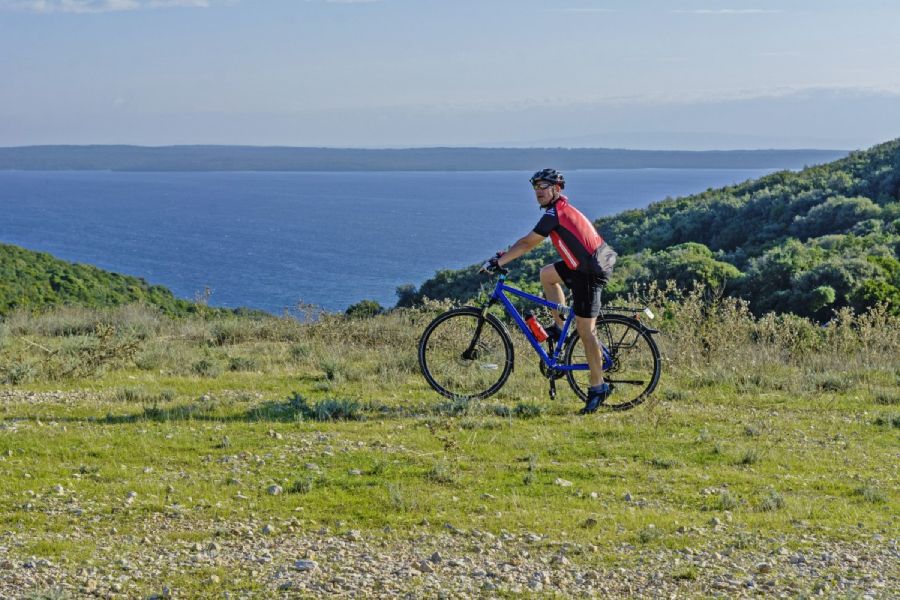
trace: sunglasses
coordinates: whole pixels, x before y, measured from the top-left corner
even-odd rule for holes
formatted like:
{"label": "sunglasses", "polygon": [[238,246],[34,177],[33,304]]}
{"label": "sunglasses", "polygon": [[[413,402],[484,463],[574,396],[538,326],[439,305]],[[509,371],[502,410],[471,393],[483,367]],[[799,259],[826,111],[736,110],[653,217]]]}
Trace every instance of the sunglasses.
{"label": "sunglasses", "polygon": [[544,183],[537,183],[533,184],[533,189],[536,190],[545,190],[553,186],[554,184],[546,182],[542,182]]}

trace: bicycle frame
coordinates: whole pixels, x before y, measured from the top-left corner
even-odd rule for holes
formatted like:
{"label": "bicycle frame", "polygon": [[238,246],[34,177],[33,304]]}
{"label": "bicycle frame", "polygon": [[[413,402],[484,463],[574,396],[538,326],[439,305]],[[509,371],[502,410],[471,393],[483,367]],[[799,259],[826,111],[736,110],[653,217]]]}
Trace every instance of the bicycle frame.
{"label": "bicycle frame", "polygon": [[575,316],[571,308],[564,305],[553,303],[541,298],[505,284],[506,274],[501,274],[490,298],[484,308],[484,312],[493,304],[497,302],[502,304],[507,314],[511,316],[516,324],[547,367],[559,371],[576,371],[589,370],[588,363],[572,365],[560,364],[559,360],[563,347],[562,343],[557,344],[552,355],[548,354],[534,336],[528,327],[523,317],[505,294],[508,293],[556,311],[566,316],[560,339],[561,341],[566,339]]}

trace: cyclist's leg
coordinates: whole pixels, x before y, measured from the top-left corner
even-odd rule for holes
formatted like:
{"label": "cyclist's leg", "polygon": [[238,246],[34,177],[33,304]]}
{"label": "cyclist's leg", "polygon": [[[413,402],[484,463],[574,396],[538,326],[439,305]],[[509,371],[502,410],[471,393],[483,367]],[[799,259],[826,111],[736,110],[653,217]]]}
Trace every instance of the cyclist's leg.
{"label": "cyclist's leg", "polygon": [[576,328],[583,345],[590,370],[590,386],[594,387],[603,383],[603,360],[600,346],[595,334],[596,319],[600,311],[600,295],[602,287],[599,279],[593,275],[584,273],[574,273],[570,280],[570,286],[573,296],[573,307],[576,317]]}
{"label": "cyclist's leg", "polygon": [[[565,295],[562,286],[563,280],[558,272],[555,263],[542,268],[540,272],[540,278],[544,291],[545,298],[549,301],[558,304],[565,304]],[[564,325],[564,320],[560,315],[558,311],[550,310],[555,321],[560,328]]]}
{"label": "cyclist's leg", "polygon": [[590,386],[593,387],[603,383],[603,361],[599,343],[594,332],[596,321],[596,317],[587,318],[576,315],[575,319],[576,327],[581,341],[583,345],[590,370]]}

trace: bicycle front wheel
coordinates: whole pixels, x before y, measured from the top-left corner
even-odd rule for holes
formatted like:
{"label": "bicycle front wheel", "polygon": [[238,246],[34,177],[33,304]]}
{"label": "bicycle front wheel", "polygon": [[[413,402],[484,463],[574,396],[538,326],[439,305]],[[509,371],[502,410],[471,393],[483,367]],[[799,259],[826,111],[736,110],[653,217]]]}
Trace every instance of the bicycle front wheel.
{"label": "bicycle front wheel", "polygon": [[482,316],[482,310],[472,307],[464,307],[441,314],[427,326],[419,342],[418,353],[419,365],[426,380],[434,390],[446,397],[455,399],[472,400],[485,398],[495,393],[504,385],[513,367],[514,359],[512,341],[499,320],[492,315]]}
{"label": "bicycle front wheel", "polygon": [[[634,407],[646,400],[658,384],[661,368],[660,354],[657,346],[650,333],[637,320],[621,315],[608,314],[597,318],[595,335],[603,348],[604,360],[604,380],[611,385],[612,392],[603,405],[614,410],[624,410]],[[589,370],[566,371],[566,378],[571,388],[582,400],[586,402],[589,385]],[[576,333],[567,340],[563,356],[564,363],[568,365],[587,363],[583,347]]]}

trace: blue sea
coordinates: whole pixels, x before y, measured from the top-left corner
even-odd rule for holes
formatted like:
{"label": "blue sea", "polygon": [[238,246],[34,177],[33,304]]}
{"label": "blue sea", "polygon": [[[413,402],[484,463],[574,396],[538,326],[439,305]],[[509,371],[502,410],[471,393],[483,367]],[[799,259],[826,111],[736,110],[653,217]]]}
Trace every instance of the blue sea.
{"label": "blue sea", "polygon": [[[6,172],[0,172],[0,241],[166,285],[178,296],[192,300],[210,289],[209,304],[226,307],[246,306],[280,314],[304,302],[335,312],[366,298],[390,307],[396,303],[395,288],[404,283],[420,284],[440,270],[460,268],[483,260],[529,231],[541,216],[525,172],[187,172]],[[572,203],[592,219],[647,205],[665,198],[681,196],[762,176],[774,170],[748,169],[637,169],[567,171],[567,192]]]}

